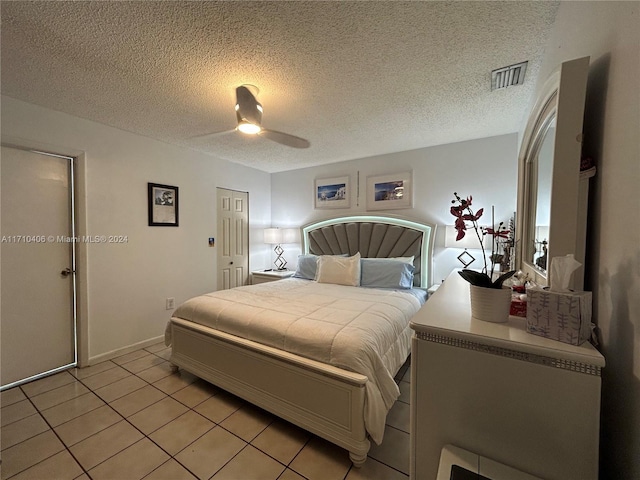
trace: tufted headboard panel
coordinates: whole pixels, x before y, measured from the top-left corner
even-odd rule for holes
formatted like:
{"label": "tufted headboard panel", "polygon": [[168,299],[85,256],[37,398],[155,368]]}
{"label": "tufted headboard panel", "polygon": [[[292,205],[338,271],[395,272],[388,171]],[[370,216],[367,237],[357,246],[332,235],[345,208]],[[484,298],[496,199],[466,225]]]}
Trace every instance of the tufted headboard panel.
{"label": "tufted headboard panel", "polygon": [[414,256],[414,286],[427,288],[431,283],[432,247],[435,230],[434,226],[392,217],[368,216],[352,216],[321,221],[306,226],[302,228],[303,252],[318,255],[355,254],[359,252],[362,257],[375,258],[404,257]]}

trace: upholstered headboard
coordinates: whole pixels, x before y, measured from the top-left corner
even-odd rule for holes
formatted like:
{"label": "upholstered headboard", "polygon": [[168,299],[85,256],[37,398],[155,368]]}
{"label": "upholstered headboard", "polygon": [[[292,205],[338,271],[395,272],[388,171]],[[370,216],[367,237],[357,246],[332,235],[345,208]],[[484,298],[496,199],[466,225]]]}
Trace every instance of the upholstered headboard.
{"label": "upholstered headboard", "polygon": [[435,231],[435,226],[392,217],[370,216],[350,216],[316,222],[302,228],[303,253],[319,255],[354,254],[360,252],[361,257],[378,258],[401,257],[414,256],[414,286],[428,288],[431,284],[432,250]]}

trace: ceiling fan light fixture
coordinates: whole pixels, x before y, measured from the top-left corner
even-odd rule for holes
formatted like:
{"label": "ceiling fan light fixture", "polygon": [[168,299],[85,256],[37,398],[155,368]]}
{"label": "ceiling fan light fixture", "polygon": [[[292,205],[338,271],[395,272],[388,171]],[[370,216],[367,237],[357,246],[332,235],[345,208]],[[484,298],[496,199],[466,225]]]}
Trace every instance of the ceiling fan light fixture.
{"label": "ceiling fan light fixture", "polygon": [[257,134],[261,131],[261,127],[258,125],[252,123],[245,120],[241,120],[238,125],[236,129],[243,133],[247,134],[251,134],[253,135]]}

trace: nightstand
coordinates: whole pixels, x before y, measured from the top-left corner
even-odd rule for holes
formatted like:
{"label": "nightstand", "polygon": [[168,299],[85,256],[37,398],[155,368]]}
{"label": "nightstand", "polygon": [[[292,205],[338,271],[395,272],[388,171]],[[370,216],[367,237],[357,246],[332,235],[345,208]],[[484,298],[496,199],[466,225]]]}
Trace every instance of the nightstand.
{"label": "nightstand", "polygon": [[258,270],[251,272],[252,276],[252,284],[254,285],[262,283],[275,281],[294,276],[295,271],[291,270]]}

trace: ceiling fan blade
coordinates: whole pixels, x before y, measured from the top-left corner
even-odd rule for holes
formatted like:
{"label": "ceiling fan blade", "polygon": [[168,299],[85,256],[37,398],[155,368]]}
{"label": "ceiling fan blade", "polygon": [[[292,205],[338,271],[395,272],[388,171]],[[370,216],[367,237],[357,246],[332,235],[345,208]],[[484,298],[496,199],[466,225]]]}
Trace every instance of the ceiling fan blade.
{"label": "ceiling fan blade", "polygon": [[258,135],[259,135],[273,141],[290,147],[297,148],[307,148],[310,146],[310,142],[308,140],[295,136],[281,132],[266,129],[262,129]]}
{"label": "ceiling fan blade", "polygon": [[236,131],[235,127],[234,129],[227,130],[223,131],[208,133],[205,134],[188,137],[189,140],[199,139],[206,138],[213,138],[231,133]]}
{"label": "ceiling fan blade", "polygon": [[244,85],[242,85],[236,88],[237,105],[236,110],[238,122],[245,120],[255,125],[261,126],[262,114],[262,107],[248,87]]}

